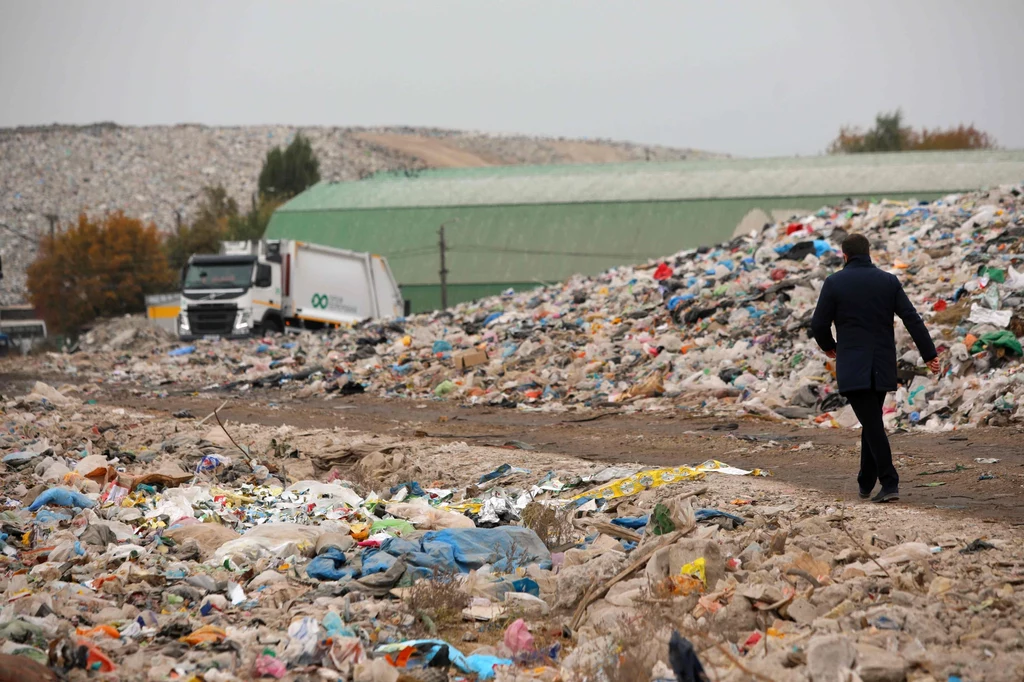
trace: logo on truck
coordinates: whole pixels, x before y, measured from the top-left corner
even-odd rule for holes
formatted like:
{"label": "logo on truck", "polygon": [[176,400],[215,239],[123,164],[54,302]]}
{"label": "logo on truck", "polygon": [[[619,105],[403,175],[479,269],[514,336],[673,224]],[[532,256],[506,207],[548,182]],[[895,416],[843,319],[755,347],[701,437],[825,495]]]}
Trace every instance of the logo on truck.
{"label": "logo on truck", "polygon": [[334,296],[333,299],[327,294],[313,293],[311,300],[311,304],[313,308],[318,308],[324,310],[329,309],[333,311],[351,314],[358,314],[357,308],[352,305],[346,305],[342,296]]}

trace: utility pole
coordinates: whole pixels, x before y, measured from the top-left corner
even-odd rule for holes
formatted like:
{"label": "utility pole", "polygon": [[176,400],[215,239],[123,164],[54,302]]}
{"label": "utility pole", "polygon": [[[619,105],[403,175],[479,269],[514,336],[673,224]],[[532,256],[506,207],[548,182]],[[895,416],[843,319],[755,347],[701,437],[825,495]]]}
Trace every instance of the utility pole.
{"label": "utility pole", "polygon": [[439,229],[440,270],[439,270],[441,293],[441,306],[444,311],[448,308],[447,285],[447,280],[448,270],[446,266],[446,257],[447,245],[445,237],[445,230],[446,226],[452,223],[458,222],[459,218],[453,218],[442,223]]}
{"label": "utility pole", "polygon": [[50,232],[50,236],[51,240],[55,237],[55,229],[56,223],[58,219],[58,215],[53,213],[45,214],[45,218],[49,221]]}
{"label": "utility pole", "polygon": [[447,277],[448,271],[446,267],[446,253],[445,230],[445,224],[442,224],[439,229],[440,268],[439,272],[441,292],[441,306],[444,311],[448,308],[447,298]]}

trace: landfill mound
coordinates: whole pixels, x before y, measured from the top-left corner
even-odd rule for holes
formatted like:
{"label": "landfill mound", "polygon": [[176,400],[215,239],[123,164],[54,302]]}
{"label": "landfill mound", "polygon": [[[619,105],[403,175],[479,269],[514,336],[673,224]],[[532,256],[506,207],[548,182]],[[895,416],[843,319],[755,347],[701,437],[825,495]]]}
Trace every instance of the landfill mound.
{"label": "landfill mound", "polygon": [[270,126],[211,127],[198,125],[130,127],[111,124],[0,129],[0,222],[8,227],[0,231],[0,245],[5,277],[0,283],[0,304],[21,303],[25,297],[25,270],[34,258],[38,239],[49,230],[48,213],[64,224],[75,219],[79,213],[102,214],[117,210],[156,224],[161,230],[170,231],[178,220],[191,221],[205,186],[222,185],[245,211],[257,189],[257,179],[267,150],[288,144],[297,131],[309,138],[319,160],[321,176],[328,181],[355,180],[377,172],[446,166],[490,164],[541,164],[590,162],[606,156],[620,161],[645,160],[677,160],[718,156],[692,150],[600,140],[567,141],[562,139],[406,127],[386,128]]}
{"label": "landfill mound", "polygon": [[2,556],[4,607],[0,612],[0,672],[14,670],[5,679],[188,679],[222,682],[253,679],[389,681],[418,680],[718,680],[883,681],[1020,680],[1024,674],[1023,538],[1017,528],[942,517],[933,512],[864,504],[846,508],[770,480],[766,470],[741,470],[715,460],[663,469],[606,465],[537,452],[326,429],[275,428],[223,422],[218,414],[179,413],[172,419],[92,404],[102,388],[36,384],[28,394],[4,403]]}
{"label": "landfill mound", "polygon": [[137,352],[45,357],[45,370],[97,377],[115,373],[118,379],[164,390],[170,385],[228,392],[274,387],[295,398],[326,397],[366,392],[386,397],[430,398],[542,411],[583,410],[610,406],[623,411],[678,409],[690,414],[745,415],[796,422],[820,428],[855,427],[858,420],[836,389],[833,365],[808,335],[809,323],[823,279],[844,264],[837,250],[847,233],[862,232],[872,241],[875,264],[898,275],[937,344],[943,368],[937,377],[929,374],[902,323],[895,324],[902,388],[887,397],[884,409],[887,427],[939,431],[1020,423],[1024,396],[1021,339],[1024,334],[1024,275],[1020,271],[1024,238],[1023,188],[1017,186],[947,197],[927,205],[888,201],[839,205],[796,220],[777,223],[722,245],[683,252],[661,261],[617,268],[595,277],[576,277],[558,285],[462,304],[450,310],[395,321],[367,322],[335,333],[291,335],[239,343],[204,341],[188,346],[160,346]]}

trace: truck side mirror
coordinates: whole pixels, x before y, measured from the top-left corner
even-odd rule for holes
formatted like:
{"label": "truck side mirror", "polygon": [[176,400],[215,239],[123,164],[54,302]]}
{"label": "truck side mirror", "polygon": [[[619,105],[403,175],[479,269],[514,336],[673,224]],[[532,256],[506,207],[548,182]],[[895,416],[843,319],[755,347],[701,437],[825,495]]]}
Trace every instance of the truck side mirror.
{"label": "truck side mirror", "polygon": [[259,288],[266,288],[272,286],[272,269],[270,265],[261,263],[257,265],[255,286]]}
{"label": "truck side mirror", "polygon": [[181,267],[180,274],[180,289],[184,289],[185,278],[187,269],[187,264]]}

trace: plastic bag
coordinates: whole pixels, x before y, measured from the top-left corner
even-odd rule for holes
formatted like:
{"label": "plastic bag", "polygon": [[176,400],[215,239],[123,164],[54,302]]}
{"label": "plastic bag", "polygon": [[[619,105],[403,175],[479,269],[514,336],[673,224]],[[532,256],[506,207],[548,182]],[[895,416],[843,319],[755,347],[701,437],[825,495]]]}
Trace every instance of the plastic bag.
{"label": "plastic bag", "polygon": [[357,507],[363,502],[363,498],[358,495],[352,488],[335,483],[325,483],[309,480],[302,480],[288,486],[287,491],[293,493],[306,496],[310,501],[316,502],[318,506],[335,506],[340,503],[353,507]]}
{"label": "plastic bag", "polygon": [[428,530],[452,528],[472,528],[476,526],[470,518],[458,513],[437,509],[425,503],[414,502],[410,503],[401,502],[397,503],[389,503],[386,508],[389,514],[406,519],[416,527]]}
{"label": "plastic bag", "polygon": [[528,628],[526,623],[521,617],[512,623],[505,631],[503,639],[505,645],[514,656],[534,651],[534,639]]}
{"label": "plastic bag", "polygon": [[313,553],[317,537],[323,532],[320,528],[293,523],[268,523],[251,528],[241,537],[224,543],[213,555],[213,563],[221,564],[227,557],[237,561],[255,561],[263,557],[285,557],[298,554],[310,557]]}
{"label": "plastic bag", "polygon": [[971,353],[977,353],[989,347],[1002,348],[1010,352],[1014,355],[1024,355],[1024,350],[1015,336],[1008,329],[984,334],[974,343],[971,349]]}
{"label": "plastic bag", "polygon": [[38,496],[28,508],[28,511],[34,512],[47,505],[62,507],[90,508],[95,506],[95,502],[81,493],[75,490],[64,488],[52,488],[45,491]]}

